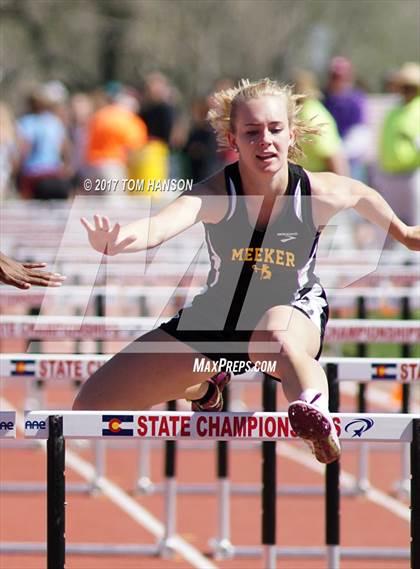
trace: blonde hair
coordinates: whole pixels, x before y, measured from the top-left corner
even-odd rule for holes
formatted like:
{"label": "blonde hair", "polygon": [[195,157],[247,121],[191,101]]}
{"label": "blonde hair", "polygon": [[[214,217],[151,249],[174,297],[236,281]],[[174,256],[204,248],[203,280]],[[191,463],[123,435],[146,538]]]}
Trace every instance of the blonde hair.
{"label": "blonde hair", "polygon": [[233,125],[238,105],[242,102],[268,95],[281,96],[285,99],[290,129],[293,129],[295,136],[294,143],[289,147],[288,158],[294,162],[303,156],[302,143],[307,142],[313,136],[319,134],[321,130],[320,125],[311,125],[306,121],[299,119],[299,113],[302,107],[301,103],[307,97],[302,94],[294,94],[291,86],[281,84],[268,78],[264,78],[258,81],[252,82],[247,79],[241,79],[237,87],[230,88],[216,92],[210,99],[210,108],[207,117],[216,134],[218,143],[222,147],[230,147],[227,134],[233,131]]}

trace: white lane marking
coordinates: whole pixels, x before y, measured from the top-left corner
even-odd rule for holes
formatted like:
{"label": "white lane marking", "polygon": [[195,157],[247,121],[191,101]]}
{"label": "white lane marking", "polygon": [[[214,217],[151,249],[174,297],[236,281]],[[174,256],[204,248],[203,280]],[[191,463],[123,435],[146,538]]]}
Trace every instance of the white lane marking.
{"label": "white lane marking", "polygon": [[[103,477],[96,481],[98,487],[108,499],[140,525],[154,535],[156,538],[161,539],[164,535],[164,525],[159,521],[146,509],[140,505],[123,490],[117,485],[105,477]],[[204,556],[195,548],[178,535],[175,535],[171,540],[171,546],[178,553],[196,569],[217,569],[217,566]],[[71,450],[66,450],[66,465],[83,477],[90,482],[94,476],[94,467]],[[19,430],[24,431],[24,418],[23,414],[16,410],[9,401],[0,396],[0,408],[16,412],[17,426]],[[40,445],[46,451],[45,441],[39,441]]]}
{"label": "white lane marking", "polygon": [[[372,487],[366,491],[365,495],[369,500],[390,511],[402,519],[408,522],[410,521],[410,511],[408,506],[384,493],[376,488]],[[289,443],[284,443],[277,446],[277,454],[283,456],[301,464],[306,467],[315,472],[323,475],[325,468],[321,463],[317,462],[313,456],[307,452],[298,449],[294,447]],[[340,481],[345,487],[354,488],[357,480],[355,476],[345,471],[340,470]]]}

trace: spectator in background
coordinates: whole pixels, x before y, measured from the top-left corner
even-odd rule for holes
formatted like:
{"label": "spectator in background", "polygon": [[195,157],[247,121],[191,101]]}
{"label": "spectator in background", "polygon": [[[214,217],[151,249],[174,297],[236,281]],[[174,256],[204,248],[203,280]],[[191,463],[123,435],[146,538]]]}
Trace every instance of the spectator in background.
{"label": "spectator in background", "polygon": [[150,139],[157,139],[164,142],[170,147],[172,142],[172,136],[177,114],[174,98],[175,90],[165,75],[159,72],[152,72],[146,78],[143,93],[142,107],[140,115],[145,122],[147,127]]}
{"label": "spectator in background", "polygon": [[328,75],[327,85],[323,102],[327,109],[335,119],[339,133],[343,141],[344,152],[349,163],[351,176],[359,180],[365,181],[366,175],[366,167],[364,160],[370,141],[370,132],[365,121],[365,111],[366,99],[364,93],[355,87],[352,63],[345,57],[338,56],[331,59]]}
{"label": "spectator in background", "polygon": [[192,112],[193,122],[184,151],[188,159],[191,177],[195,183],[204,180],[214,173],[224,165],[221,157],[218,151],[218,145],[214,131],[207,120],[207,114],[209,110],[209,104],[208,97],[203,96],[195,99],[192,104]]}
{"label": "spectator in background", "polygon": [[23,198],[46,199],[65,199],[69,197],[71,190],[71,173],[69,164],[70,154],[70,145],[64,124],[54,112],[55,101],[51,99],[48,87],[41,85],[32,91],[28,100],[30,112],[18,120],[18,130],[20,141],[20,157],[19,190]]}
{"label": "spectator in background", "polygon": [[62,122],[66,128],[69,126],[70,120],[69,97],[69,92],[65,85],[60,80],[51,80],[43,83],[43,92],[50,102],[53,112]]}
{"label": "spectator in background", "polygon": [[320,126],[321,132],[317,135],[308,136],[302,147],[305,157],[298,163],[305,168],[315,172],[329,171],[340,175],[349,175],[348,164],[343,152],[342,145],[335,120],[331,114],[320,101],[321,94],[314,74],[305,70],[295,72],[294,78],[295,92],[306,96],[302,103],[299,118],[306,123]]}
{"label": "spectator in background", "polygon": [[12,111],[4,102],[0,102],[0,200],[13,195],[14,191],[14,174],[16,174],[18,163],[18,143],[15,120]]}
{"label": "spectator in background", "polygon": [[[180,145],[175,140],[178,136],[178,113],[175,103],[176,91],[166,76],[159,72],[153,72],[146,77],[143,91],[142,106],[140,115],[147,127],[149,138],[145,147],[134,155],[130,165],[130,173],[133,178],[143,180],[145,189],[149,187],[149,183],[153,183],[171,177],[176,178],[181,165],[171,162],[171,151],[175,145]],[[152,196],[158,200],[162,197],[161,192],[152,192]],[[183,146],[185,137],[181,137]]]}
{"label": "spectator in background", "polygon": [[395,75],[394,80],[401,98],[400,104],[391,110],[385,117],[380,136],[379,144],[378,161],[379,170],[376,174],[375,184],[380,192],[389,203],[399,217],[406,223],[418,224],[420,220],[420,66],[416,63],[405,63]]}
{"label": "spectator in background", "polygon": [[70,100],[70,116],[71,120],[70,129],[70,136],[73,144],[71,162],[74,172],[76,186],[80,187],[83,179],[86,177],[86,153],[88,129],[89,122],[94,112],[94,100],[90,95],[83,93],[75,93]]}
{"label": "spectator in background", "polygon": [[86,150],[87,178],[98,179],[120,180],[128,177],[128,165],[130,154],[143,147],[147,140],[147,129],[144,121],[137,116],[139,101],[135,91],[121,87],[113,90],[109,95],[108,103],[97,110],[93,115],[87,129]]}

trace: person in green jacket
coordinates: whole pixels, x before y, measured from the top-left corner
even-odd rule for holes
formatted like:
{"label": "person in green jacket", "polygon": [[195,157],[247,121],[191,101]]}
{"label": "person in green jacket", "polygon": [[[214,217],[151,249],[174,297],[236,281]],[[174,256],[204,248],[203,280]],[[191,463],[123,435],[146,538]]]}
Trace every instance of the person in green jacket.
{"label": "person in green jacket", "polygon": [[301,102],[300,119],[306,122],[320,126],[320,134],[308,136],[302,146],[304,156],[299,162],[301,166],[315,172],[328,171],[340,175],[349,175],[349,166],[343,151],[342,143],[335,119],[320,100],[321,92],[318,87],[317,80],[312,72],[305,70],[300,70],[295,72],[293,79],[295,93],[305,94],[306,98]]}
{"label": "person in green jacket", "polygon": [[418,224],[420,217],[420,66],[416,63],[405,63],[394,77],[401,99],[400,104],[389,111],[384,120],[379,138],[378,161],[379,170],[376,186],[398,216],[407,223]]}

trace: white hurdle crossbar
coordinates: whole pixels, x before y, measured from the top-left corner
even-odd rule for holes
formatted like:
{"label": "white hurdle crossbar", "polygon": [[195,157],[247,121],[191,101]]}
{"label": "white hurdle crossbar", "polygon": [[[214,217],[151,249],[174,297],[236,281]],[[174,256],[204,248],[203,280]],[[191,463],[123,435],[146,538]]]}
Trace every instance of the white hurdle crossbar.
{"label": "white hurdle crossbar", "polygon": [[[65,488],[64,469],[64,438],[97,438],[112,437],[118,440],[125,438],[176,440],[260,440],[267,442],[294,438],[286,413],[225,413],[203,414],[187,412],[120,411],[87,411],[81,412],[43,410],[26,413],[25,437],[48,439],[48,541],[47,545],[48,567],[64,569],[65,553],[64,522]],[[371,441],[392,442],[403,441],[411,444],[411,561],[413,569],[420,566],[420,419],[418,415],[398,414],[364,414],[345,413],[332,415],[340,439],[360,442]],[[340,548],[338,530],[339,525],[338,510],[339,485],[337,476],[329,498],[327,497],[327,518],[333,514],[336,519],[327,521],[327,527],[336,527],[336,531],[327,533],[327,548],[321,550],[327,557],[328,569],[339,568],[340,555],[348,553]],[[274,542],[263,541],[263,548],[248,548],[247,555],[264,555],[267,569],[273,569],[278,555],[304,556],[302,548],[277,549]],[[268,516],[262,523],[263,535],[275,535],[275,528],[265,526],[274,524],[275,518]],[[309,548],[308,556],[320,556],[319,548]],[[272,493],[273,489],[263,485],[263,504],[265,492]],[[349,548],[348,555],[354,556]],[[271,480],[275,483],[275,476]]]}
{"label": "white hurdle crossbar", "polygon": [[[42,340],[52,339],[59,340],[84,339],[95,340],[129,340],[148,331],[168,318],[157,319],[152,317],[113,317],[91,316],[18,316],[2,316],[0,324],[0,339],[12,339],[16,338],[25,339],[36,338]],[[330,319],[324,341],[337,343],[350,342],[383,343],[388,342],[411,344],[420,343],[420,322],[412,321],[394,320]]]}
{"label": "white hurdle crossbar", "polygon": [[[101,296],[107,299],[117,300],[138,299],[144,298],[151,299],[170,299],[195,295],[201,291],[202,287],[193,286],[187,287],[151,285],[147,286],[117,285],[100,286],[74,285],[66,285],[66,286],[42,291],[32,288],[25,291],[17,291],[12,287],[5,287],[0,289],[0,307],[18,303],[32,306],[41,304],[45,299],[49,302],[65,300],[74,306],[80,305],[85,306],[88,300]],[[338,299],[340,302],[347,301],[346,305],[360,297],[372,299],[395,299],[408,298],[415,301],[419,301],[420,295],[420,290],[418,286],[410,287],[388,287],[384,288],[360,287],[349,287],[342,289],[336,289],[326,290],[333,307]]]}
{"label": "white hurdle crossbar", "polygon": [[[240,412],[206,413],[159,411],[98,411],[36,410],[25,413],[25,438],[49,439],[49,427],[48,420],[50,416],[61,416],[63,420],[63,437],[72,439],[123,438],[174,440],[243,440],[275,441],[283,439],[297,439],[296,435],[292,432],[286,412]],[[341,440],[364,442],[412,442],[412,421],[420,417],[415,414],[399,414],[379,413],[366,414],[348,413],[332,413],[333,420]]]}
{"label": "white hurdle crossbar", "polygon": [[[68,380],[81,381],[85,380],[113,356],[108,354],[61,354],[9,353],[0,355],[0,379],[62,380]],[[323,366],[333,364],[337,366],[337,381],[355,381],[359,383],[365,383],[373,381],[393,381],[403,383],[420,383],[420,359],[416,358],[333,357],[320,357],[320,361]],[[252,375],[246,375],[243,380],[252,379]],[[236,379],[241,380],[239,375]]]}

